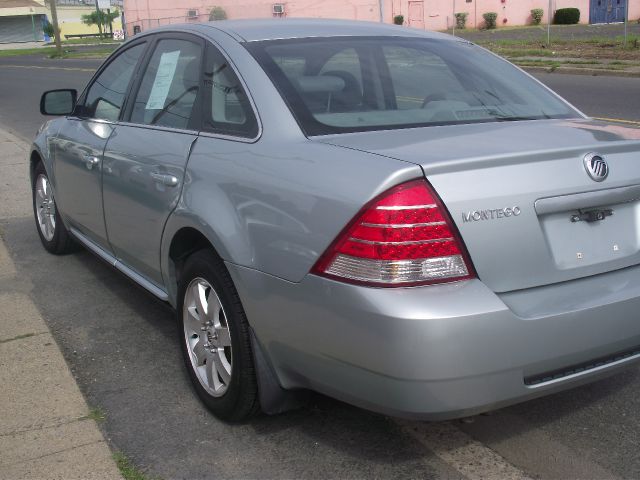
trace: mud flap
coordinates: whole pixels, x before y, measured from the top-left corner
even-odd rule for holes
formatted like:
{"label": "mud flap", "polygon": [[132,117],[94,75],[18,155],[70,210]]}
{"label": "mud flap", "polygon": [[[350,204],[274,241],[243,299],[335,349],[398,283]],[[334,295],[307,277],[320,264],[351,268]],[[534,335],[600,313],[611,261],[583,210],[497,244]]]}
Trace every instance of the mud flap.
{"label": "mud flap", "polygon": [[304,402],[304,392],[300,391],[286,390],[280,386],[277,377],[252,328],[250,328],[251,343],[258,386],[259,399],[262,411],[269,415],[274,415],[301,407]]}

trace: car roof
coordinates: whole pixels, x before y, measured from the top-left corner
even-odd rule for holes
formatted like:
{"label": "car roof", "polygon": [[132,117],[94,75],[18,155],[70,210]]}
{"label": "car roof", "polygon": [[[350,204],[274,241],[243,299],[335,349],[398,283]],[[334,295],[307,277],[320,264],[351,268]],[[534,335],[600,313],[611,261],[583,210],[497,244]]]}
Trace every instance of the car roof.
{"label": "car roof", "polygon": [[241,42],[248,42],[281,39],[318,37],[351,36],[387,36],[450,39],[455,38],[445,34],[431,32],[400,26],[372,22],[326,19],[301,19],[261,19],[217,21],[186,25],[173,25],[168,27],[179,27],[185,29],[200,31],[213,28],[224,32]]}

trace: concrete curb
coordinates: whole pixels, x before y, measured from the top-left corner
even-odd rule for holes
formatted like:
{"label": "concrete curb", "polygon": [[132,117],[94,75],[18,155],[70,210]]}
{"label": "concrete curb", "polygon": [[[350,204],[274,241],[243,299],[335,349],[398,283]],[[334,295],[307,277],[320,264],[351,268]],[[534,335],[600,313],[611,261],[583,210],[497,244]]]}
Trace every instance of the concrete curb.
{"label": "concrete curb", "polygon": [[0,383],[3,387],[0,391],[0,474],[2,479],[118,479],[122,478],[103,435],[94,420],[90,419],[90,411],[62,354],[37,308],[30,297],[33,287],[12,261],[2,239],[1,220],[31,216],[31,211],[27,161],[28,144],[0,128],[0,178],[4,185],[1,191],[0,215]]}
{"label": "concrete curb", "polygon": [[627,71],[603,69],[581,68],[560,66],[556,68],[531,66],[521,66],[522,69],[530,73],[549,73],[568,74],[592,76],[611,76],[640,78],[640,72]]}

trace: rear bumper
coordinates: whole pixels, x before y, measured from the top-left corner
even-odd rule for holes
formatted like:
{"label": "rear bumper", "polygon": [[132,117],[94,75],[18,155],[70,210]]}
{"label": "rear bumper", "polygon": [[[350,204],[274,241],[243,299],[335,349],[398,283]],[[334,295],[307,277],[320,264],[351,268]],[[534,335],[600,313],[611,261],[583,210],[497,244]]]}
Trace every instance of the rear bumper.
{"label": "rear bumper", "polygon": [[415,288],[379,289],[345,284],[311,275],[299,283],[292,283],[249,269],[228,265],[250,321],[284,388],[309,388],[368,409],[402,417],[432,419],[447,419],[477,413],[588,382],[640,360],[640,268],[636,267],[560,284],[497,295],[478,280]]}

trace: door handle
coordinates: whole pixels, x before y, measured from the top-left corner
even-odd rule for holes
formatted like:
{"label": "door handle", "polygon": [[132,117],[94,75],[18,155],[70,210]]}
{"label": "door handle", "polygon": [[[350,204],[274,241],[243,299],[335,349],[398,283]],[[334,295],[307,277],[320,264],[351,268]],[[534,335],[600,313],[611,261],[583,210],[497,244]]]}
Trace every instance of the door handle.
{"label": "door handle", "polygon": [[87,169],[90,170],[95,166],[99,164],[100,162],[100,158],[90,155],[84,155],[83,160]]}
{"label": "door handle", "polygon": [[173,187],[177,186],[179,182],[178,178],[176,176],[168,174],[164,174],[157,172],[151,172],[150,174],[155,182],[166,186]]}

